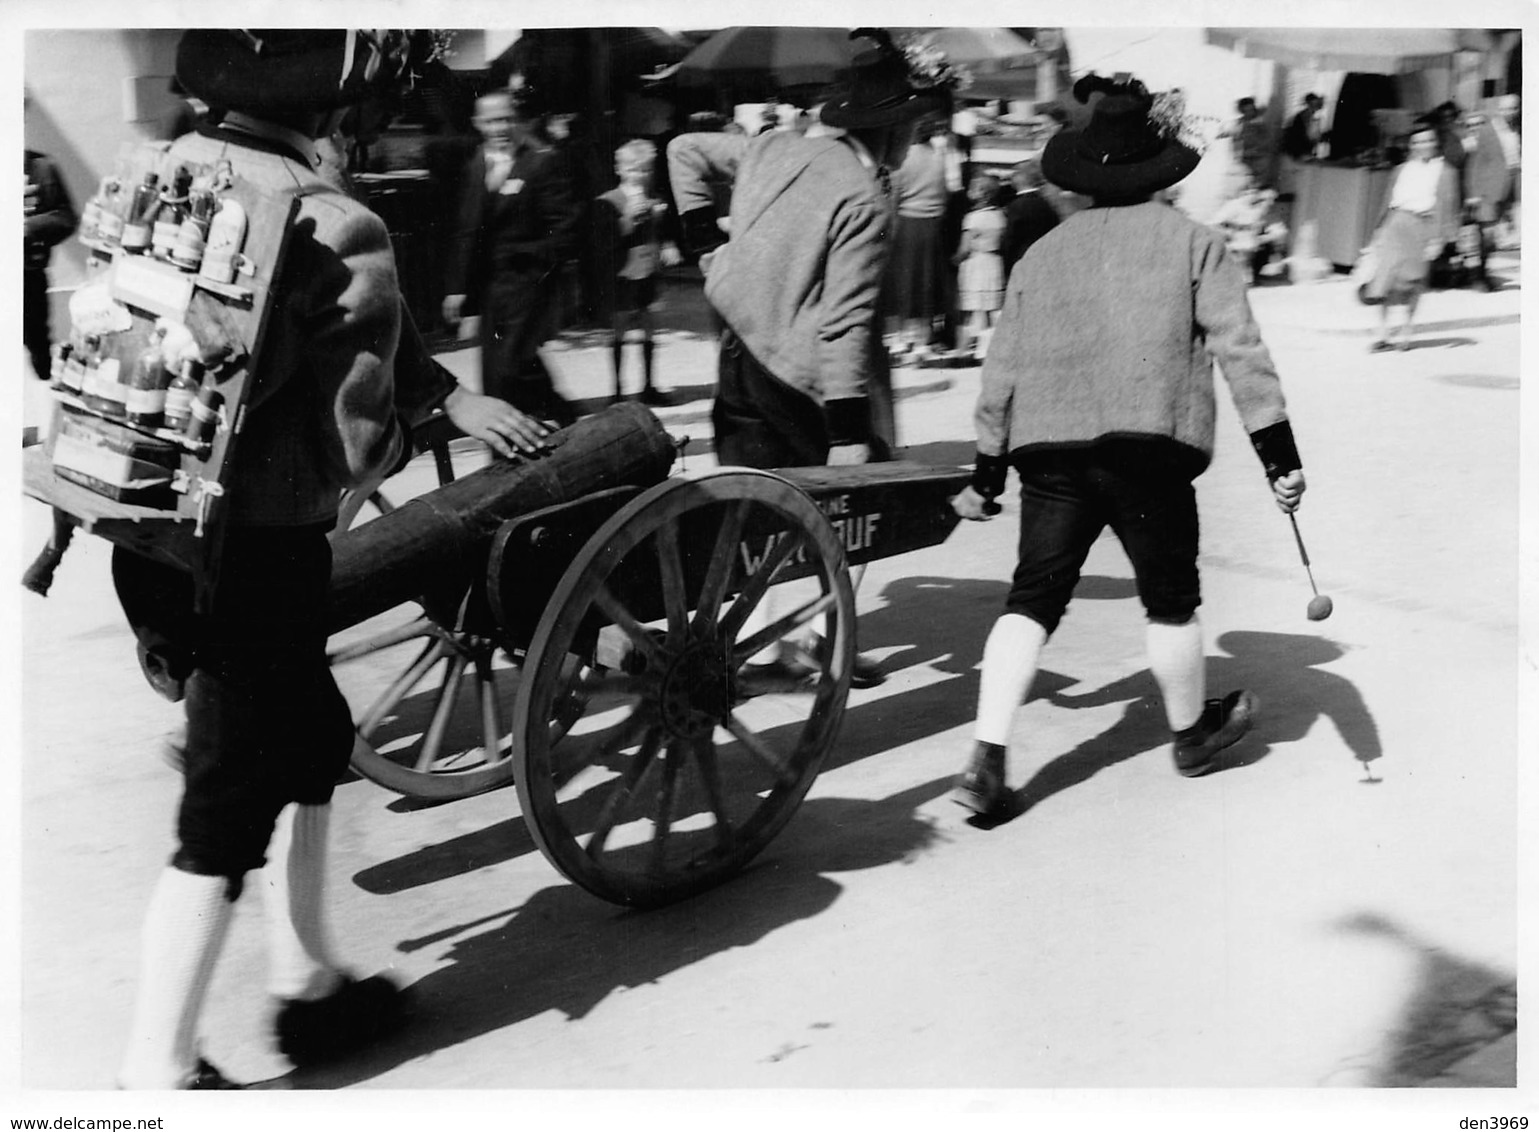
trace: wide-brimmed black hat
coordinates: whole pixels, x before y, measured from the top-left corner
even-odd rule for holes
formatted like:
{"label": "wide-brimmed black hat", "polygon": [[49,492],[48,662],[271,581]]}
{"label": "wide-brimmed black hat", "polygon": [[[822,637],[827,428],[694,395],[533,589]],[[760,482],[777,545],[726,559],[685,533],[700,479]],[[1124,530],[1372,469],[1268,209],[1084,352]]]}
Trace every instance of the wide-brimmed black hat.
{"label": "wide-brimmed black hat", "polygon": [[907,56],[894,43],[889,32],[878,28],[860,28],[850,32],[850,38],[868,38],[874,45],[855,56],[847,89],[822,105],[819,116],[824,124],[843,129],[872,129],[909,122],[928,114],[949,112],[951,101],[950,89],[942,85],[921,85],[911,69]]}
{"label": "wide-brimmed black hat", "polygon": [[317,29],[194,29],[186,31],[179,42],[176,61],[176,78],[189,93],[215,107],[259,113],[285,113],[328,110],[353,105],[396,82],[406,68],[414,37],[403,30]]}
{"label": "wide-brimmed black hat", "polygon": [[1202,157],[1198,151],[1180,140],[1177,123],[1156,120],[1154,98],[1137,79],[1116,81],[1091,75],[1075,83],[1075,97],[1083,103],[1096,91],[1102,94],[1084,128],[1061,130],[1049,140],[1041,155],[1042,175],[1063,189],[1101,199],[1130,199],[1146,196],[1177,183],[1193,171]]}

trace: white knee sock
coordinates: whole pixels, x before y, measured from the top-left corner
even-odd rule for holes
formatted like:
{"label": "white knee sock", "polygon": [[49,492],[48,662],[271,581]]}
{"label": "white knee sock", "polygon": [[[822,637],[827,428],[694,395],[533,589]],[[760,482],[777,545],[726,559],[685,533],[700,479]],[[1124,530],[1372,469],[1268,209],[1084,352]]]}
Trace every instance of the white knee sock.
{"label": "white knee sock", "polygon": [[1199,619],[1195,616],[1187,623],[1182,625],[1148,622],[1146,637],[1148,658],[1151,670],[1160,689],[1169,727],[1174,732],[1193,726],[1201,716],[1205,694],[1205,664],[1203,635]]}
{"label": "white knee sock", "polygon": [[341,970],[334,960],[327,936],[325,901],[327,845],[331,807],[327,805],[291,805],[280,815],[269,847],[268,863],[261,873],[268,931],[271,993],[280,998],[307,1000],[322,998],[336,989],[341,980]]}
{"label": "white knee sock", "polygon": [[975,735],[976,741],[1008,745],[1016,709],[1024,699],[1036,672],[1039,655],[1047,639],[1047,632],[1037,621],[1020,614],[1007,613],[998,619],[990,633],[984,649]]}
{"label": "white knee sock", "polygon": [[128,1044],[117,1082],[124,1089],[173,1089],[181,1087],[197,1066],[197,1022],[233,913],[226,878],[197,875],[169,866],[162,873],[151,899],[142,930],[139,984]]}

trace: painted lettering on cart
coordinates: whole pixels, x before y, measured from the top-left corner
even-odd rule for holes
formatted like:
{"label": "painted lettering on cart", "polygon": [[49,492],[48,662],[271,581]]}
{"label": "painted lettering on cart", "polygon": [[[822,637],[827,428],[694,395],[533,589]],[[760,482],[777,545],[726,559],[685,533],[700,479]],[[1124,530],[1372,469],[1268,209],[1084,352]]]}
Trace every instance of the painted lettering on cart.
{"label": "painted lettering on cart", "polygon": [[[849,497],[841,495],[828,498],[820,504],[848,555],[871,549],[876,544],[877,534],[883,519],[883,513],[849,514]],[[739,543],[739,554],[745,576],[752,576],[758,572],[782,535],[773,534]],[[807,559],[806,546],[801,546],[789,556],[787,566],[796,567],[804,565]]]}

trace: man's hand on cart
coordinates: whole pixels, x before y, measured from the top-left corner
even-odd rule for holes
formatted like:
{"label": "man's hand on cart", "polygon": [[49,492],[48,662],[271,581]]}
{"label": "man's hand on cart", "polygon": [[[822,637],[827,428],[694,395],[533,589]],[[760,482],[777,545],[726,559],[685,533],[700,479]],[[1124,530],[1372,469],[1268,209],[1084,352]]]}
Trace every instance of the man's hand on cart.
{"label": "man's hand on cart", "polygon": [[551,432],[545,424],[497,398],[473,392],[463,387],[457,387],[444,402],[444,411],[454,425],[462,432],[489,445],[498,454],[511,458],[518,452],[535,456],[547,448],[544,439]]}
{"label": "man's hand on cart", "polygon": [[960,518],[977,521],[987,521],[1001,512],[1002,506],[977,491],[973,486],[969,485],[950,501],[954,511]]}

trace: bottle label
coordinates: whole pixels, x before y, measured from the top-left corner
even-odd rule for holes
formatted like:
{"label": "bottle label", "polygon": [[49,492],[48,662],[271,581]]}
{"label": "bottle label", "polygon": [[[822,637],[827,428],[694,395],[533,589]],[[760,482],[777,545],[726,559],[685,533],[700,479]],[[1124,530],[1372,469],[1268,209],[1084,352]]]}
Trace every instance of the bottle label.
{"label": "bottle label", "polygon": [[102,209],[100,203],[93,198],[85,206],[79,228],[79,238],[88,240],[96,238],[98,225],[100,224]]}
{"label": "bottle label", "polygon": [[197,221],[190,219],[182,224],[178,233],[176,243],[171,253],[171,259],[177,266],[187,270],[196,270],[203,260],[206,244],[204,226]]}
{"label": "bottle label", "polygon": [[147,389],[128,387],[124,394],[127,411],[131,414],[160,414],[164,410],[167,398],[165,389]]}
{"label": "bottle label", "polygon": [[217,429],[219,409],[223,399],[218,390],[204,389],[191,404],[191,416],[183,433],[188,439],[198,444],[207,444],[213,437]]}
{"label": "bottle label", "polygon": [[154,224],[152,239],[152,251],[154,255],[165,258],[169,256],[174,245],[181,227],[180,223],[175,218],[167,220],[159,220]]}
{"label": "bottle label", "polygon": [[116,359],[107,359],[97,366],[86,369],[81,392],[88,404],[102,412],[121,414],[124,410],[124,389],[117,380],[119,366]]}
{"label": "bottle label", "polygon": [[148,246],[150,241],[150,229],[142,220],[124,224],[121,239],[122,245],[125,250],[142,250]]}
{"label": "bottle label", "polygon": [[96,230],[97,236],[100,241],[107,243],[116,243],[121,241],[124,231],[124,223],[123,218],[109,209],[104,208],[101,211]]}
{"label": "bottle label", "polygon": [[185,426],[191,415],[191,409],[194,399],[192,390],[185,387],[180,388],[172,388],[166,391],[163,408],[165,419],[168,426],[179,429]]}

